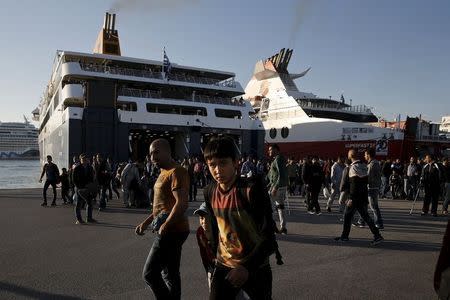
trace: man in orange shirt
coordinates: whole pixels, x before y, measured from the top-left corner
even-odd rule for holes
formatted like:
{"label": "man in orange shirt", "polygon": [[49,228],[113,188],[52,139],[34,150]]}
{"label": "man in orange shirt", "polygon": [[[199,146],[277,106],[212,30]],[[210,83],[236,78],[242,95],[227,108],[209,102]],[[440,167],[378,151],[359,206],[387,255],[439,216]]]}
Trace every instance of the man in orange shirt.
{"label": "man in orange shirt", "polygon": [[162,139],[158,139],[151,144],[149,149],[152,162],[162,170],[154,186],[154,191],[153,212],[149,217],[136,227],[135,231],[137,235],[142,235],[147,228],[151,225],[151,230],[157,234],[143,269],[143,277],[145,281],[151,288],[157,299],[181,299],[181,282],[179,270],[180,266],[182,246],[189,234],[189,224],[185,212],[188,207],[189,176],[186,170],[180,166],[172,159],[170,146],[167,140]]}

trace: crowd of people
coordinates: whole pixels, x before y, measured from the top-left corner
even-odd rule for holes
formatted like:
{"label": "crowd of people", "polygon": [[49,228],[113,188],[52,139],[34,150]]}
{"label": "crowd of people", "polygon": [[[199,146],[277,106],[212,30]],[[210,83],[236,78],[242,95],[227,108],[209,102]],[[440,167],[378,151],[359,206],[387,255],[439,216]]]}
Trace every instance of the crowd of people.
{"label": "crowd of people", "polygon": [[[202,156],[186,158],[181,161],[172,158],[169,142],[160,138],[151,144],[148,155],[143,163],[130,161],[116,164],[97,153],[91,160],[84,153],[73,158],[73,163],[67,171],[64,167],[61,174],[49,155],[41,173],[40,181],[46,175],[43,193],[44,201],[41,206],[47,206],[47,190],[50,186],[54,189],[52,205],[56,205],[56,185],[61,183],[61,198],[64,203],[75,203],[76,224],[84,224],[80,209],[86,207],[86,222],[93,223],[97,222],[92,216],[92,209],[98,197],[98,210],[105,210],[114,193],[119,200],[122,188],[122,200],[125,207],[151,207],[150,215],[135,228],[136,234],[141,235],[149,228],[157,235],[150,250],[143,271],[143,279],[151,288],[157,299],[181,299],[181,288],[180,267],[182,247],[189,234],[189,224],[186,214],[189,201],[197,201],[197,189],[203,189],[203,202],[194,214],[198,216],[200,225],[196,232],[197,240],[210,291],[210,299],[271,299],[272,289],[272,274],[268,256],[275,254],[278,264],[283,264],[275,234],[288,234],[284,203],[292,196],[303,196],[308,215],[322,215],[319,194],[324,193],[326,212],[333,212],[334,201],[338,200],[337,208],[342,215],[343,227],[341,235],[335,238],[337,243],[348,242],[352,225],[361,227],[368,226],[373,235],[372,247],[382,242],[383,218],[378,202],[379,197],[386,198],[389,193],[392,199],[415,199],[421,190],[424,194],[422,215],[428,214],[431,205],[431,214],[437,217],[438,201],[443,200],[442,214],[447,214],[450,195],[450,166],[447,158],[437,162],[429,153],[423,160],[413,158],[405,165],[400,160],[379,162],[375,157],[375,150],[370,148],[361,153],[351,148],[346,157],[339,157],[334,161],[311,156],[301,160],[285,159],[277,144],[270,145],[268,150],[269,158],[257,160],[251,155],[239,159],[237,148],[232,139],[223,137],[211,140],[207,145]],[[278,218],[278,227],[273,218],[273,208]],[[368,213],[369,206],[373,217]]]}

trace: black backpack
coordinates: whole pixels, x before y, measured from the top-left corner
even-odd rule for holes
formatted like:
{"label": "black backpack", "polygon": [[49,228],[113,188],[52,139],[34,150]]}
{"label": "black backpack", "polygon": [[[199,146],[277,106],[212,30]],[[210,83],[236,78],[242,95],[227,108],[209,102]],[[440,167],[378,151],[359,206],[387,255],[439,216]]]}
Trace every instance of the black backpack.
{"label": "black backpack", "polygon": [[[276,238],[277,227],[275,222],[273,219],[273,212],[270,198],[262,176],[257,175],[250,178],[246,178],[238,177],[236,182],[237,192],[237,196],[243,204],[244,208],[251,217],[262,234],[264,240],[262,246],[261,250],[268,256],[275,254],[276,258],[276,262],[279,266],[283,264],[282,256],[280,252]],[[204,188],[204,198],[211,215],[214,215],[211,205],[211,197],[217,186],[215,181]],[[216,218],[212,216],[211,220],[214,239],[212,242],[213,252],[216,252],[218,243],[217,239],[218,235],[218,230]],[[254,201],[250,202],[247,193],[249,190],[252,194],[249,195]]]}

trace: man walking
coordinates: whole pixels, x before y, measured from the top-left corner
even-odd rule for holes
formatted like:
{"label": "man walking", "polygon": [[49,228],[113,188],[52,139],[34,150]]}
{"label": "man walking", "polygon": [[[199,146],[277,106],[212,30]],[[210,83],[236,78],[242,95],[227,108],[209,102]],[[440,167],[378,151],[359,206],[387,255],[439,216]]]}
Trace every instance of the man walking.
{"label": "man walking", "polygon": [[412,158],[411,156],[409,165],[407,166],[406,177],[406,182],[405,191],[407,200],[414,200],[417,190],[419,178],[419,173],[420,175],[419,169],[420,169],[415,160],[413,156]]}
{"label": "man walking", "polygon": [[[379,162],[375,158],[375,148],[370,148],[365,151],[364,155],[367,162],[368,172],[368,196],[369,204],[374,216],[374,220],[376,227],[380,229],[384,229],[383,221],[379,207],[378,202],[379,192],[381,184],[381,167]],[[364,220],[360,217],[358,224],[364,226]]]}
{"label": "man walking", "polygon": [[153,210],[151,215],[135,228],[135,233],[141,236],[151,223],[152,231],[157,233],[155,239],[144,266],[143,273],[144,281],[151,287],[156,299],[181,299],[181,280],[179,270],[180,266],[182,246],[189,234],[189,224],[185,213],[188,206],[189,178],[188,172],[184,168],[180,166],[172,159],[170,146],[167,140],[161,139],[157,139],[151,144],[149,149],[152,162],[156,164],[161,168],[161,172],[154,186],[154,191]]}
{"label": "man walking", "polygon": [[320,206],[318,200],[321,189],[324,182],[324,172],[322,167],[319,163],[318,157],[313,157],[312,161],[311,170],[311,176],[309,185],[310,193],[310,200],[308,208],[308,213],[311,214],[321,215],[321,211]]}
{"label": "man walking", "polygon": [[348,176],[342,178],[343,182],[349,182],[343,184],[344,187],[348,187],[349,199],[347,202],[344,215],[344,224],[341,236],[334,239],[337,241],[345,242],[349,241],[349,235],[351,227],[351,222],[356,211],[358,211],[360,215],[367,224],[374,236],[374,240],[370,243],[373,247],[383,241],[383,238],[368,213],[368,175],[367,166],[357,158],[357,152],[352,148],[348,153],[348,157],[352,162],[350,166]]}
{"label": "man walking", "polygon": [[423,216],[428,214],[429,208],[431,202],[431,211],[432,215],[436,217],[437,215],[438,200],[441,192],[441,171],[438,166],[435,162],[433,155],[427,154],[425,158],[426,164],[422,170],[421,182],[424,188],[425,193],[422,211],[421,215]]}
{"label": "man walking", "polygon": [[287,234],[286,222],[285,218],[284,205],[287,189],[288,181],[288,177],[286,165],[286,159],[280,154],[280,150],[278,144],[273,144],[269,146],[269,155],[273,160],[270,167],[267,177],[269,185],[268,186],[269,193],[271,197],[272,202],[275,203],[279,218],[280,226],[279,232],[283,234]]}
{"label": "man walking", "polygon": [[47,195],[46,195],[48,187],[51,185],[52,186],[53,194],[53,200],[51,204],[51,206],[56,206],[56,200],[57,196],[56,185],[58,183],[59,177],[59,170],[57,166],[57,165],[52,162],[52,156],[48,155],[47,158],[47,162],[44,166],[39,180],[40,184],[45,173],[46,179],[43,190],[43,198],[44,200],[41,206],[47,206]]}
{"label": "man walking", "polygon": [[335,199],[335,198],[340,196],[340,185],[344,168],[345,168],[342,157],[338,157],[338,158],[331,168],[331,174],[330,178],[331,182],[331,193],[329,198],[327,202],[327,206],[326,208],[328,212],[331,212],[331,207]]}
{"label": "man walking", "polygon": [[106,192],[108,188],[110,179],[110,171],[106,162],[101,155],[102,154],[97,154],[96,158],[96,162],[94,165],[95,176],[95,180],[98,184],[100,188],[101,193],[100,194],[100,198],[99,211],[104,210],[106,207]]}
{"label": "man walking", "polygon": [[94,172],[93,168],[90,164],[89,159],[85,154],[80,154],[80,164],[76,166],[73,172],[73,182],[75,187],[76,199],[76,205],[75,209],[76,217],[76,223],[77,225],[85,223],[81,215],[81,209],[86,203],[86,216],[87,222],[92,223],[98,222],[92,218],[92,203],[97,193],[97,186],[94,182]]}

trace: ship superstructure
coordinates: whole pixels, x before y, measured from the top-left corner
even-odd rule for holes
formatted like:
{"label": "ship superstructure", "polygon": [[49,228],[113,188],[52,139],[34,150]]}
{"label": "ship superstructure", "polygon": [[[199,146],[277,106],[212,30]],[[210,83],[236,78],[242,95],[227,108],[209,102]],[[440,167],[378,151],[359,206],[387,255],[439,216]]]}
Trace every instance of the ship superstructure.
{"label": "ship superstructure", "polygon": [[94,154],[100,153],[117,161],[125,161],[129,159],[143,159],[148,153],[148,147],[151,141],[159,137],[167,138],[171,142],[174,157],[180,158],[194,154],[201,154],[202,145],[212,136],[218,134],[226,134],[232,136],[240,149],[249,149],[255,151],[262,149],[263,139],[262,123],[250,118],[254,113],[252,106],[240,97],[244,92],[241,86],[235,79],[235,74],[231,72],[192,67],[171,63],[165,51],[163,60],[148,60],[121,56],[118,33],[115,27],[116,16],[107,13],[92,54],[69,51],[57,51],[51,78],[35,116],[40,121],[39,134],[39,143],[42,158],[49,154],[53,155],[55,162],[68,166],[72,156],[82,153]]}
{"label": "ship superstructure", "polygon": [[0,159],[23,158],[36,158],[39,156],[38,139],[38,129],[25,118],[25,122],[0,122]]}
{"label": "ship superstructure", "polygon": [[318,155],[322,157],[334,157],[339,154],[344,154],[349,148],[364,149],[372,146],[377,149],[377,155],[386,157],[400,155],[404,134],[402,130],[398,129],[375,127],[371,123],[379,120],[366,105],[353,106],[346,102],[343,96],[338,100],[321,98],[311,93],[301,92],[296,85],[294,80],[305,76],[310,69],[298,74],[290,74],[287,70],[293,51],[289,49],[284,49],[270,58],[256,62],[253,76],[245,89],[245,98],[251,102],[264,125],[266,143],[278,143],[283,152],[289,155],[299,157],[310,155]]}

